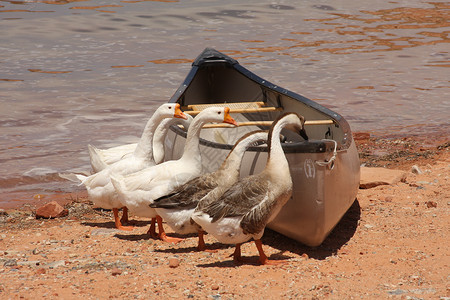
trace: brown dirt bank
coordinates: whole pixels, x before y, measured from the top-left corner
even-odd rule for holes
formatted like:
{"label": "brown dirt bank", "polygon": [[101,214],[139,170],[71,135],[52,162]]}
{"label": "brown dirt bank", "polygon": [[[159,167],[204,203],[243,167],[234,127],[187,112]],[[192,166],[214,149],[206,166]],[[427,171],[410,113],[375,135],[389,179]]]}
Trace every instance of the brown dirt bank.
{"label": "brown dirt bank", "polygon": [[[69,216],[57,219],[35,219],[33,204],[16,210],[0,211],[0,299],[11,299],[43,297],[50,299],[107,299],[124,298],[147,299],[157,298],[230,299],[280,298],[305,299],[397,298],[402,299],[446,299],[450,298],[449,275],[449,180],[450,170],[449,143],[443,139],[434,144],[411,138],[391,139],[374,139],[363,133],[356,133],[356,138],[361,156],[361,162],[367,166],[380,166],[408,171],[406,181],[359,191],[357,200],[323,244],[315,248],[310,248],[270,230],[266,231],[263,241],[267,255],[274,259],[287,259],[288,263],[281,266],[257,266],[257,252],[253,243],[243,244],[242,253],[252,261],[248,264],[236,266],[230,256],[234,247],[219,244],[209,235],[205,242],[218,251],[213,253],[195,252],[196,237],[188,237],[176,246],[147,237],[148,220],[139,218],[132,232],[120,232],[114,229],[110,212],[92,208],[85,194],[44,196],[47,202],[56,199],[68,202]],[[412,165],[417,165],[422,174],[411,173]]]}

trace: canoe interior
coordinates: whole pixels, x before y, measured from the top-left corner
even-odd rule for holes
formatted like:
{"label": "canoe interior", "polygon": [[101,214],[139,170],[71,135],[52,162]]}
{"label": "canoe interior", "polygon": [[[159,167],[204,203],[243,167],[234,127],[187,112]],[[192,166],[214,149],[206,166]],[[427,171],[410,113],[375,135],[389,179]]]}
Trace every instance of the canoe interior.
{"label": "canoe interior", "polygon": [[[317,246],[323,241],[354,201],[359,184],[359,163],[358,154],[347,121],[338,114],[302,96],[284,89],[261,78],[244,68],[233,59],[212,49],[207,49],[196,59],[190,72],[170,101],[179,103],[184,107],[195,104],[202,104],[252,102],[264,102],[265,106],[280,108],[276,111],[243,113],[231,113],[238,122],[259,121],[272,121],[280,114],[286,112],[295,112],[303,116],[306,121],[325,120],[332,120],[332,124],[314,125],[306,125],[305,129],[309,137],[308,141],[289,130],[282,130],[283,148],[289,162],[294,185],[293,196],[275,219],[269,224],[270,228],[310,246]],[[212,172],[218,168],[236,141],[247,132],[270,128],[267,126],[241,126],[234,128],[219,128],[201,129],[200,147],[204,172]],[[241,177],[257,173],[264,168],[267,158],[267,147],[263,145],[250,148],[244,157],[241,170]],[[176,159],[182,156],[186,133],[183,129],[173,126],[166,140],[166,159]],[[332,164],[321,166],[315,162],[327,162],[336,150],[336,158]]]}

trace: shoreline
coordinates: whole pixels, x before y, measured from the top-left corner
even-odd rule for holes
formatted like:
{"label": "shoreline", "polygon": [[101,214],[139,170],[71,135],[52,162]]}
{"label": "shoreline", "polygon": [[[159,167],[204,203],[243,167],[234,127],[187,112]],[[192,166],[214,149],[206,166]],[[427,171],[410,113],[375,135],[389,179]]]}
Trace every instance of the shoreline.
{"label": "shoreline", "polygon": [[[426,161],[427,163],[432,162],[435,157],[438,157],[449,148],[449,137],[443,132],[436,133],[425,136],[404,136],[396,137],[393,135],[373,136],[368,132],[354,132],[353,137],[356,143],[360,158],[360,162],[361,166],[372,167],[382,167],[390,169],[397,168],[403,170],[409,170],[416,163]],[[75,198],[87,198],[87,192],[81,187],[79,191],[67,192],[61,192],[57,191],[51,192],[13,192],[8,195],[11,199],[0,201],[0,209],[34,209],[47,203],[52,201],[56,201],[63,206],[71,203]],[[23,198],[29,198],[25,202]]]}

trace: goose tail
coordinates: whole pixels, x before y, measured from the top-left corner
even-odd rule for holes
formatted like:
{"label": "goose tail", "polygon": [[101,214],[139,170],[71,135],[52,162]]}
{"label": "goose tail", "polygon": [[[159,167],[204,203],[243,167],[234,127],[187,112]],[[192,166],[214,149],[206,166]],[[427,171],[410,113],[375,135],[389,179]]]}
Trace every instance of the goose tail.
{"label": "goose tail", "polygon": [[92,167],[95,172],[97,172],[102,170],[107,167],[107,164],[106,163],[102,158],[100,154],[100,150],[94,146],[89,144],[88,143],[88,148],[91,164]]}
{"label": "goose tail", "polygon": [[124,181],[122,176],[116,173],[112,174],[110,174],[110,176],[111,182],[115,189],[119,194],[123,195],[127,189]]}
{"label": "goose tail", "polygon": [[82,185],[84,181],[88,176],[80,174],[72,173],[58,173],[59,177],[75,183],[78,183],[78,185]]}

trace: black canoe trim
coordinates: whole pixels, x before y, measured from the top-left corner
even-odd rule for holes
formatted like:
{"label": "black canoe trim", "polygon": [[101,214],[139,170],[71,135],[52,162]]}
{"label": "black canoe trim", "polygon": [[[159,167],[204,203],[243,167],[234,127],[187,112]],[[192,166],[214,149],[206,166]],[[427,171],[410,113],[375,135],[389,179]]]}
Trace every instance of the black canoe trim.
{"label": "black canoe trim", "polygon": [[[282,143],[282,147],[285,153],[318,153],[333,152],[335,144],[331,141],[321,140],[310,140],[306,141],[293,143]],[[200,138],[199,141],[200,145],[201,145],[217,149],[230,150],[232,149],[234,145],[218,143],[207,140]],[[188,133],[176,125],[173,125],[169,128],[176,134],[186,139]],[[268,146],[258,146],[256,147],[249,147],[246,151],[257,152],[268,152]]]}
{"label": "black canoe trim", "polygon": [[238,61],[212,48],[206,48],[195,60],[190,71],[183,82],[173,95],[169,101],[171,103],[178,103],[183,104],[184,93],[191,83],[195,76],[199,68],[202,68],[208,65],[219,63],[228,65],[246,77],[267,89],[294,99],[327,115],[334,120],[344,133],[344,138],[341,145],[337,148],[341,150],[348,148],[352,141],[352,136],[350,127],[347,121],[339,114],[305,97],[274,84],[262,78],[240,65]]}
{"label": "black canoe trim", "polygon": [[206,48],[196,59],[193,63],[192,66],[202,66],[208,63],[217,62],[227,63],[227,64],[231,65],[238,64],[238,61],[216,50],[212,48]]}

